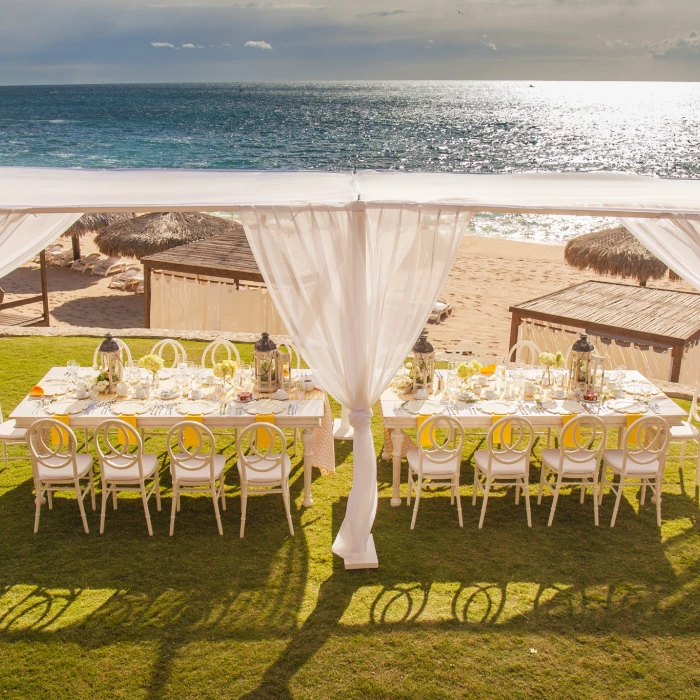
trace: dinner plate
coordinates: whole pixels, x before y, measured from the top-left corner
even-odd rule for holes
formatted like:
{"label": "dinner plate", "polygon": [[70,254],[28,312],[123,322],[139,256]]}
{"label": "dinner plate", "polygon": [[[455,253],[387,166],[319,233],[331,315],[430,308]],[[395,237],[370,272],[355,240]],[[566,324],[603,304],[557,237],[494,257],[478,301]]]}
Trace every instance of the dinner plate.
{"label": "dinner plate", "polygon": [[517,410],[517,403],[499,400],[487,400],[478,403],[477,406],[481,412],[493,415],[507,415],[515,413]]}
{"label": "dinner plate", "polygon": [[403,404],[403,408],[408,412],[415,415],[423,414],[424,415],[432,415],[444,412],[444,407],[428,400],[411,399]]}
{"label": "dinner plate", "polygon": [[290,403],[274,399],[259,399],[257,400],[251,401],[244,405],[244,409],[247,413],[255,415],[260,414],[279,414],[288,410]]}
{"label": "dinner plate", "polygon": [[188,400],[180,403],[176,409],[179,414],[184,415],[207,415],[212,413],[220,408],[219,404],[204,400]]}
{"label": "dinner plate", "polygon": [[580,402],[572,400],[564,400],[560,402],[546,402],[542,405],[548,413],[559,415],[579,414],[583,412],[584,408]]}
{"label": "dinner plate", "polygon": [[59,380],[45,380],[39,384],[44,391],[44,396],[57,396],[65,394],[68,389],[68,385],[65,381]]}
{"label": "dinner plate", "polygon": [[111,407],[111,411],[116,415],[124,414],[125,415],[138,415],[147,413],[149,409],[146,401],[136,400],[124,400],[115,402]]}
{"label": "dinner plate", "polygon": [[61,415],[73,415],[83,412],[87,407],[89,403],[87,400],[66,400],[57,401],[47,406],[45,410],[48,414],[52,415],[56,414]]}
{"label": "dinner plate", "polygon": [[615,400],[609,401],[604,405],[616,412],[629,414],[644,413],[648,410],[647,405],[639,401],[628,399],[619,399]]}

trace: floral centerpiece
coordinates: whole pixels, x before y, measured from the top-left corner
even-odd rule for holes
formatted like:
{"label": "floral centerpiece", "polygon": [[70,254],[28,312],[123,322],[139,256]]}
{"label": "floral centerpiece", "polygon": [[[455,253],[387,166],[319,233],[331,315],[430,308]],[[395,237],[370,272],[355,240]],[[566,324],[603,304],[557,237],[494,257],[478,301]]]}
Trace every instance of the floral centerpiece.
{"label": "floral centerpiece", "polygon": [[542,386],[549,386],[551,383],[551,368],[561,368],[564,364],[564,357],[561,352],[557,352],[556,354],[548,352],[542,352],[539,356],[540,363],[545,369],[542,379]]}
{"label": "floral centerpiece", "polygon": [[413,363],[409,361],[397,371],[393,381],[393,385],[398,392],[402,393],[409,390],[413,384],[413,376],[412,372],[413,368]]}
{"label": "floral centerpiece", "polygon": [[215,364],[213,371],[215,376],[223,380],[225,386],[231,382],[236,372],[239,368],[239,364],[236,360],[227,359]]}
{"label": "floral centerpiece", "polygon": [[95,380],[95,388],[98,394],[104,394],[109,392],[109,376],[107,372],[104,371],[99,373]]}
{"label": "floral centerpiece", "polygon": [[468,385],[472,377],[480,373],[483,365],[476,360],[473,360],[468,363],[460,363],[457,369],[457,375],[462,381],[463,385]]}
{"label": "floral centerpiece", "polygon": [[164,368],[164,360],[157,355],[153,354],[142,356],[138,362],[138,366],[155,374],[159,371]]}

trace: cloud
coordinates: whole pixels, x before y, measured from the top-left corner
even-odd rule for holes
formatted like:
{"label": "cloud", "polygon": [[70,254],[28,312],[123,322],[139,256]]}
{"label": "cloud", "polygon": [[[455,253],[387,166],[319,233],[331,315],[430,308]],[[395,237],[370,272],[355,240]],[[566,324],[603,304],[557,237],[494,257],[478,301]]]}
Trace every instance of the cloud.
{"label": "cloud", "polygon": [[497,46],[492,42],[487,42],[488,37],[487,33],[482,35],[481,43],[486,47],[494,51],[498,50]]}
{"label": "cloud", "polygon": [[150,42],[152,47],[161,48],[169,48],[174,49],[176,48],[174,44],[167,42]]}
{"label": "cloud", "polygon": [[602,35],[598,34],[597,36],[598,40],[602,42],[608,50],[623,49],[627,49],[634,48],[634,45],[627,42],[618,38],[613,40],[607,39]]}
{"label": "cloud", "polygon": [[248,41],[243,45],[246,47],[256,48],[266,50],[272,49],[272,46],[268,43],[264,41]]}
{"label": "cloud", "polygon": [[645,42],[644,46],[649,54],[656,60],[662,60],[685,59],[700,56],[700,32],[696,31],[691,31],[686,35],[673,38],[669,38],[656,42]]}
{"label": "cloud", "polygon": [[375,11],[357,14],[356,16],[361,18],[368,17],[388,17],[416,12],[416,10],[411,10],[397,9],[395,10],[385,10]]}
{"label": "cloud", "polygon": [[265,11],[281,11],[288,10],[292,11],[307,10],[323,10],[329,8],[326,4],[296,3],[287,4],[279,3],[263,3],[255,1],[245,3],[164,3],[148,4],[147,9],[165,9],[172,10],[185,9],[208,10],[219,10],[242,9]]}

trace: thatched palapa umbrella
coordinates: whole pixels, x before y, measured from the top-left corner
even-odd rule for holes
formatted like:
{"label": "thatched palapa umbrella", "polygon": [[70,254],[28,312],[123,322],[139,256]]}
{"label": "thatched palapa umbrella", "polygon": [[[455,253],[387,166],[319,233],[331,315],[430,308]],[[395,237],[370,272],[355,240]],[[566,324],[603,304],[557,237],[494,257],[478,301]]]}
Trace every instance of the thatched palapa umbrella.
{"label": "thatched palapa umbrella", "polygon": [[584,234],[568,241],[565,250],[565,260],[571,266],[581,270],[591,270],[600,275],[609,275],[638,280],[640,286],[646,286],[647,279],[661,279],[668,273],[670,279],[675,280],[681,279],[641,244],[627,229],[623,226]]}
{"label": "thatched palapa umbrella", "polygon": [[80,238],[87,233],[98,232],[112,224],[127,220],[134,216],[130,213],[126,214],[120,213],[88,213],[83,215],[68,229],[63,233],[63,237],[71,237],[74,259],[79,260],[81,256],[80,245]]}
{"label": "thatched palapa umbrella", "polygon": [[125,256],[139,258],[165,251],[171,248],[207,238],[214,235],[241,229],[241,224],[221,217],[197,213],[150,213],[111,225],[97,235],[95,241],[102,253],[111,256]]}

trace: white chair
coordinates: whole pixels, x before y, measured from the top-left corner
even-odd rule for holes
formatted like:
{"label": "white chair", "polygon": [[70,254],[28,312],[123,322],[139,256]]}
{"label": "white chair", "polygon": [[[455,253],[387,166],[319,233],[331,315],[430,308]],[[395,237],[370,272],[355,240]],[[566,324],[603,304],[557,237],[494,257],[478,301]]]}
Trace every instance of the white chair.
{"label": "white chair", "polygon": [[230,360],[235,359],[240,364],[240,356],[237,347],[230,341],[221,336],[213,341],[206,347],[202,356],[201,365],[202,368],[209,366],[213,367],[216,363],[216,354],[221,349],[226,350],[226,359]]}
{"label": "white chair", "polygon": [[541,350],[533,341],[527,340],[522,340],[517,342],[510,348],[507,359],[508,363],[517,361],[520,350],[525,350],[529,351],[530,362],[529,364],[534,366],[539,365],[539,357]]}
{"label": "white chair", "polygon": [[162,359],[165,351],[169,349],[172,350],[174,357],[171,367],[177,367],[178,363],[187,363],[187,354],[184,348],[180,342],[173,339],[168,338],[158,341],[151,350],[151,354],[156,355]]}
{"label": "white chair", "polygon": [[[591,414],[570,419],[562,429],[559,449],[544,449],[541,453],[542,465],[537,503],[541,504],[543,488],[547,487],[554,495],[548,522],[548,527],[552,524],[560,492],[562,486],[581,486],[580,502],[584,502],[586,488],[590,488],[593,496],[595,526],[599,526],[598,499],[598,490],[601,455],[607,441],[607,429],[601,419]],[[547,478],[551,474],[556,476],[556,484],[554,488]]]}
{"label": "white chair", "polygon": [[196,421],[181,421],[171,428],[167,436],[167,448],[169,456],[173,490],[170,529],[170,537],[174,532],[176,512],[180,511],[181,493],[206,493],[212,497],[219,535],[223,535],[219,504],[220,498],[222,510],[226,510],[224,486],[224,472],[226,457],[216,453],[216,443],[214,435],[207,427]]}
{"label": "white chair", "polygon": [[74,261],[71,266],[71,269],[83,273],[92,269],[99,261],[105,259],[98,253],[93,253]]}
{"label": "white chair", "polygon": [[[681,469],[684,458],[686,460],[686,447],[689,442],[695,442],[697,446],[696,469],[696,490],[700,485],[700,431],[693,425],[692,421],[700,422],[700,412],[698,409],[698,396],[700,385],[695,389],[689,413],[688,419],[680,425],[670,427],[670,438],[669,443],[680,443],[681,447],[681,451],[679,457],[668,455],[666,459],[678,459],[679,465]],[[692,459],[692,455],[687,457]]]}
{"label": "white chair", "polygon": [[[52,494],[61,491],[75,491],[85,532],[89,531],[83,500],[89,491],[91,496],[92,510],[96,508],[93,469],[93,459],[90,454],[77,454],[77,440],[72,430],[62,422],[54,419],[41,419],[33,424],[27,431],[27,441],[31,458],[36,494],[35,502],[36,508],[35,514],[34,533],[38,532],[41,504],[46,493],[49,510],[53,508]],[[80,483],[86,480],[87,484],[83,488]]]}
{"label": "white chair", "polygon": [[[283,433],[276,425],[256,421],[242,430],[237,441],[237,449],[238,457],[237,466],[241,484],[241,517],[240,538],[244,536],[248,496],[282,493],[290,534],[294,535],[290,506],[289,479],[291,468],[291,462],[286,450],[286,441]],[[244,447],[247,442],[248,450]]]}
{"label": "white chair", "polygon": [[493,485],[515,485],[515,504],[519,503],[520,488],[524,491],[528,527],[531,527],[531,517],[529,487],[529,471],[531,451],[534,440],[534,431],[530,422],[522,417],[506,416],[493,424],[487,435],[487,448],[475,451],[474,487],[472,505],[476,506],[478,491],[483,492],[483,501],[479,524],[480,529],[483,525],[490,491]]}
{"label": "white chair", "polygon": [[31,457],[11,457],[8,455],[7,448],[8,445],[26,445],[26,429],[16,428],[16,420],[4,420],[1,406],[0,408],[0,443],[2,444],[3,452],[0,461],[7,463],[14,460],[19,461],[31,460]]}
{"label": "white chair", "polygon": [[[120,347],[121,353],[121,357],[122,365],[126,366],[127,363],[132,362],[132,356],[130,351],[128,347],[125,342],[120,339],[115,337],[114,339]],[[101,345],[102,340],[96,348],[93,355],[93,360],[92,362],[93,366],[99,366],[100,353],[99,349]]]}
{"label": "white chair", "polygon": [[[641,486],[640,506],[645,504],[646,488],[650,487],[655,498],[657,513],[657,525],[661,527],[661,504],[663,475],[669,438],[669,429],[663,418],[655,416],[641,418],[633,422],[623,435],[623,449],[607,449],[603,451],[603,467],[599,501],[602,503],[605,487],[610,486],[611,492],[616,494],[616,500],[610,527],[614,527],[624,487]],[[616,485],[608,478],[607,471],[608,467],[612,472],[613,479],[617,475],[620,479]]]}
{"label": "white chair", "polygon": [[483,364],[486,354],[480,344],[475,341],[466,340],[460,342],[453,348],[447,351],[443,355],[446,361],[464,362],[468,362],[474,359]]}
{"label": "white chair", "polygon": [[[464,431],[460,423],[455,418],[440,415],[424,420],[417,433],[418,448],[407,451],[408,471],[408,488],[407,505],[410,506],[411,496],[415,491],[415,504],[410,529],[414,529],[422,490],[426,480],[429,486],[450,485],[450,504],[453,505],[456,497],[459,525],[463,528],[463,519],[459,489],[459,483],[464,435]],[[415,482],[413,478],[414,473],[418,476]],[[429,440],[430,445],[423,445]]]}
{"label": "white chair", "polygon": [[[161,511],[161,498],[159,480],[158,463],[156,455],[143,453],[143,443],[141,437],[133,427],[124,421],[116,419],[109,419],[102,422],[96,427],[94,441],[98,454],[100,464],[102,496],[100,526],[100,535],[104,531],[107,503],[110,494],[112,495],[113,509],[117,510],[117,496],[119,492],[140,492],[145,514],[149,536],[153,535],[152,527],[148,505],[148,501],[155,491],[157,510]],[[152,481],[149,489],[146,485],[146,481]]]}

